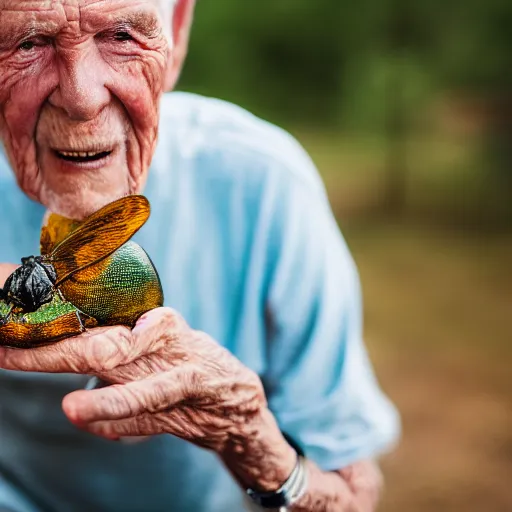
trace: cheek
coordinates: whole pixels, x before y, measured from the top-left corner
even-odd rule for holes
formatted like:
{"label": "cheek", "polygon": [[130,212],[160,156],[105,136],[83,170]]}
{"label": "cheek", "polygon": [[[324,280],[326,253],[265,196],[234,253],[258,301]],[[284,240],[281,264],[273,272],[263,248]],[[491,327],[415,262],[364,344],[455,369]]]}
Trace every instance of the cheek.
{"label": "cheek", "polygon": [[164,88],[166,61],[165,57],[156,51],[153,55],[147,55],[136,60],[127,62],[117,66],[114,80],[112,80],[111,92],[121,101],[128,114],[135,129],[140,134],[147,133],[153,135],[157,124],[159,101]]}
{"label": "cheek", "polygon": [[46,99],[56,86],[58,76],[47,62],[45,66],[38,64],[21,70],[4,67],[0,63],[0,109],[1,115],[0,119],[2,135],[7,145],[10,145],[13,152],[22,151],[32,142],[39,115],[40,110]]}

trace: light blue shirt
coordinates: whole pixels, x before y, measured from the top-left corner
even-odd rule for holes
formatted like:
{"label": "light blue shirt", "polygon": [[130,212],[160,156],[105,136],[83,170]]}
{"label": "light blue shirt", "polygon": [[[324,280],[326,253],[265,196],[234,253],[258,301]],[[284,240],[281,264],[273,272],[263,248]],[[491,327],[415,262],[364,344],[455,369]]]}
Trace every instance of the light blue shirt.
{"label": "light blue shirt", "polygon": [[[145,193],[152,205],[152,218],[134,239],[146,249],[160,273],[168,306],[180,311],[192,327],[206,332],[262,377],[270,405],[282,430],[292,436],[321,468],[329,471],[381,453],[396,441],[399,428],[397,412],[380,390],[367,357],[362,338],[361,302],[358,273],[331,211],[319,175],[307,154],[290,135],[231,104],[183,93],[172,93],[163,98],[159,141]],[[16,512],[161,512],[235,512],[243,510],[242,494],[215,455],[166,434],[140,444],[128,446],[99,439],[75,429],[65,418],[60,405],[64,395],[85,385],[87,378],[73,375],[22,374],[2,371],[0,375],[0,503]],[[38,245],[43,208],[27,199],[18,188],[4,155],[0,155],[0,261],[17,263],[24,256],[40,253]]]}

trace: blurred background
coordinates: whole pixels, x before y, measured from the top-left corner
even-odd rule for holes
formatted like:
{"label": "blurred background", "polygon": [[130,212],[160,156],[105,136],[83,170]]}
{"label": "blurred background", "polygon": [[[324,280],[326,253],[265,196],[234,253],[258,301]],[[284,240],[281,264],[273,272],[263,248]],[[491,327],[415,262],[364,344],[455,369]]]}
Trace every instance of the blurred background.
{"label": "blurred background", "polygon": [[366,339],[380,382],[403,414],[404,437],[398,449],[383,462],[388,484],[381,510],[387,512],[512,512],[512,388],[510,374],[512,295],[512,27],[512,1],[508,0],[468,0],[464,2],[387,0],[257,0],[205,0],[199,2],[190,56],[179,88],[232,101],[285,128],[298,138],[313,157],[324,179],[334,211],[359,266],[365,295]]}

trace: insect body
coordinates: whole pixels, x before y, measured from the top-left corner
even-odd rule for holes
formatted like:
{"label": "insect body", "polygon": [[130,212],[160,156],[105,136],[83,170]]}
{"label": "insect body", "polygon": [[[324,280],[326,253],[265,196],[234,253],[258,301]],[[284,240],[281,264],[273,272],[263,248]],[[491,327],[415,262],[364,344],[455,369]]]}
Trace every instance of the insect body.
{"label": "insect body", "polygon": [[32,312],[36,310],[41,306],[51,301],[57,277],[54,269],[52,265],[46,264],[40,256],[32,257],[22,259],[22,266],[15,270],[7,280],[5,284],[4,296],[5,300],[10,301],[15,305],[23,309],[27,312]]}
{"label": "insect body", "polygon": [[41,256],[33,256],[22,259],[22,266],[13,272],[0,291],[0,345],[15,347],[32,347],[55,342],[81,333],[88,327],[103,325],[124,325],[132,327],[142,314],[163,304],[163,293],[157,272],[145,251],[130,239],[149,218],[149,202],[142,196],[128,196],[104,207],[80,224],[55,215],[51,216],[41,235]]}

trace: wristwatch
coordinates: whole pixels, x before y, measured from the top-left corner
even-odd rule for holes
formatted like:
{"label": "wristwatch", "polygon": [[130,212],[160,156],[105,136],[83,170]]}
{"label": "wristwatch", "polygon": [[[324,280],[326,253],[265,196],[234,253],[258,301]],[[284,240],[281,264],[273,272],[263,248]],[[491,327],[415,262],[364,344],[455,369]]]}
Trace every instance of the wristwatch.
{"label": "wristwatch", "polygon": [[287,508],[297,502],[303,496],[307,489],[307,471],[305,465],[305,459],[299,455],[297,459],[297,463],[289,478],[277,491],[261,493],[252,489],[247,489],[246,493],[253,503],[264,509],[273,509],[281,512],[285,512]]}

